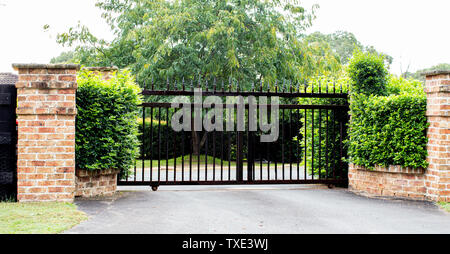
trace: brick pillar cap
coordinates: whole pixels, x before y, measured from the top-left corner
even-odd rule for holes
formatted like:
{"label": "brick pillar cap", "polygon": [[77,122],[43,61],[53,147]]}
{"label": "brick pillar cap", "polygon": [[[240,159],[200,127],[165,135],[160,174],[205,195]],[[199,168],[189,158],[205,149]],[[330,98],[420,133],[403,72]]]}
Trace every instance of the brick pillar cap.
{"label": "brick pillar cap", "polygon": [[443,75],[450,74],[450,70],[432,70],[434,71],[430,71],[422,72],[421,75],[424,76],[428,76]]}
{"label": "brick pillar cap", "polygon": [[118,71],[119,69],[119,68],[115,66],[110,66],[112,67],[83,67],[82,70],[91,71],[108,72]]}
{"label": "brick pillar cap", "polygon": [[12,66],[16,71],[20,69],[74,69],[79,70],[81,66],[77,64],[40,64],[32,63],[28,64],[18,63],[14,63],[16,64],[12,64]]}

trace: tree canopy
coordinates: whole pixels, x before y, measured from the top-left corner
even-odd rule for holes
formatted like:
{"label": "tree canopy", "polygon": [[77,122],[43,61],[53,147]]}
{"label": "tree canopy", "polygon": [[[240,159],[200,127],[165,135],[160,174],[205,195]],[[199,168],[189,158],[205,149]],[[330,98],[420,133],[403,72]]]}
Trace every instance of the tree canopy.
{"label": "tree canopy", "polygon": [[296,82],[317,74],[331,73],[340,70],[340,62],[327,44],[311,44],[304,40],[306,29],[311,26],[318,5],[307,11],[296,1],[276,0],[272,1],[260,0],[131,0],[99,0],[96,5],[103,11],[103,16],[110,26],[116,38],[110,42],[95,37],[88,28],[80,24],[58,35],[58,43],[67,46],[76,46],[73,62],[94,66],[116,65],[120,68],[130,68],[137,76],[138,81],[153,79],[160,83],[167,78],[174,79],[209,79],[213,78],[222,79],[232,78],[247,85],[260,80],[272,83],[276,80],[288,79]]}
{"label": "tree canopy", "polygon": [[415,72],[411,72],[407,71],[401,74],[405,78],[417,79],[418,80],[425,81],[425,77],[422,74],[422,73],[430,71],[441,70],[450,70],[450,63],[442,63],[431,67],[419,70],[418,70]]}
{"label": "tree canopy", "polygon": [[344,31],[337,31],[331,34],[323,34],[319,32],[312,33],[305,38],[311,43],[323,43],[328,44],[331,49],[339,58],[342,64],[347,64],[352,57],[355,50],[358,51],[373,53],[384,56],[385,62],[388,66],[392,64],[393,58],[386,54],[375,51],[377,50],[372,46],[366,46],[361,43],[356,37],[353,33]]}

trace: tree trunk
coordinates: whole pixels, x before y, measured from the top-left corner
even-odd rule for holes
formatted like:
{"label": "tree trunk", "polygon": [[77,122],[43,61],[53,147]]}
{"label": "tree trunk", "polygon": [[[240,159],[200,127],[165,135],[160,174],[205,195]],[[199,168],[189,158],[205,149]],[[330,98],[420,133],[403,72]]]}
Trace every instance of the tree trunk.
{"label": "tree trunk", "polygon": [[204,133],[200,141],[200,134],[197,132],[193,130],[192,131],[192,144],[193,150],[192,148],[193,154],[194,155],[199,155],[200,153],[201,148],[203,147],[206,141],[207,136],[207,132]]}
{"label": "tree trunk", "polygon": [[199,144],[199,140],[198,133],[196,131],[192,130],[192,149],[193,155],[197,156],[198,154],[199,156],[200,151]]}

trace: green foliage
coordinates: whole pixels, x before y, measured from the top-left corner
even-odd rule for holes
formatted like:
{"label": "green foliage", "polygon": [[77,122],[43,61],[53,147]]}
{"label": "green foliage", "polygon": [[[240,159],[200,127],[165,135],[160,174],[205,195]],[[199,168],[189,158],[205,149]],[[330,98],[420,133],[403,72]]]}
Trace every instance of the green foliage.
{"label": "green foliage", "polygon": [[[373,46],[365,46],[359,41],[357,39],[354,34],[349,32],[343,31],[337,31],[331,34],[323,34],[319,32],[312,33],[306,37],[306,41],[313,42],[324,43],[328,44],[332,51],[338,58],[343,65],[347,64],[351,58],[355,50],[359,50],[364,52],[368,52],[377,53]],[[392,64],[393,58],[390,56],[385,54],[379,53],[379,54],[384,56],[387,67]]]}
{"label": "green foliage", "polygon": [[402,72],[402,76],[406,78],[419,80],[424,82],[425,81],[425,77],[422,74],[422,73],[431,71],[440,70],[450,70],[450,64],[448,63],[442,63],[437,65],[436,65],[429,68],[422,69],[412,73],[407,70],[403,73]]}
{"label": "green foliage", "polygon": [[316,5],[309,12],[296,1],[277,0],[273,1],[259,0],[195,0],[173,1],[159,0],[155,1],[141,0],[99,0],[97,6],[103,11],[103,15],[115,34],[115,38],[109,43],[94,36],[87,27],[79,25],[58,36],[58,43],[67,46],[77,45],[75,61],[90,66],[105,66],[114,65],[120,68],[129,67],[136,76],[140,84],[154,78],[156,88],[163,88],[167,77],[173,80],[201,78],[203,80],[215,77],[219,80],[226,80],[230,77],[240,82],[242,88],[249,88],[252,82],[261,80],[272,83],[276,80],[288,79],[294,81],[303,81],[306,77],[340,69],[339,62],[326,45],[312,45],[302,40],[302,34],[311,24],[315,16]]}
{"label": "green foliage", "polygon": [[[315,176],[325,177],[328,169],[328,177],[332,177],[333,173],[331,169],[336,169],[341,161],[340,152],[340,141],[346,137],[340,137],[340,123],[347,121],[346,116],[348,113],[328,110],[315,110],[308,109],[299,111],[303,116],[301,121],[303,128],[300,129],[300,137],[305,137],[304,139],[298,138],[302,146],[306,147],[306,160],[307,168],[310,174],[314,171]],[[321,76],[311,79],[307,92],[327,92],[325,91],[340,93],[342,88],[342,93],[348,93],[349,78],[342,71],[337,78],[331,78],[327,76]],[[339,98],[298,98],[299,104],[308,105],[344,105],[348,104],[347,99]],[[341,126],[345,129],[345,124]],[[303,154],[300,158],[304,158]]]}
{"label": "green foliage", "polygon": [[75,63],[75,52],[71,51],[66,51],[68,52],[63,52],[58,56],[51,59],[50,63],[52,64],[56,64],[60,63],[62,64],[71,63]]}
{"label": "green foliage", "polygon": [[386,76],[381,56],[357,52],[351,62],[349,68],[349,74],[352,79],[351,114],[352,118],[349,129],[348,150],[349,156],[352,163],[370,168],[377,166],[399,165],[404,167],[423,168],[427,166],[426,158],[427,154],[426,147],[427,142],[426,131],[428,126],[426,116],[426,96],[421,82],[416,80],[410,80],[393,76]]}
{"label": "green foliage", "polygon": [[63,232],[88,219],[88,217],[83,211],[78,211],[76,205],[74,204],[59,202],[22,203],[14,203],[0,202],[0,234],[55,234]]}
{"label": "green foliage", "polygon": [[87,71],[81,71],[78,75],[77,106],[78,112],[76,124],[76,163],[77,168],[90,170],[118,169],[123,171],[129,169],[138,154],[139,141],[137,137],[138,133],[137,117],[139,110],[138,106],[141,102],[140,89],[135,83],[133,78],[129,71],[124,71],[118,72],[108,81],[103,80],[102,77]]}
{"label": "green foliage", "polygon": [[[78,22],[77,26],[69,28],[68,32],[59,34],[57,36],[57,43],[58,43],[64,46],[75,46],[75,50],[67,52],[63,52],[60,56],[56,57],[51,60],[52,63],[56,63],[65,62],[81,64],[89,66],[113,66],[109,50],[109,43],[102,39],[99,39],[90,32],[89,28],[79,23]],[[124,68],[128,66],[119,65],[119,67]]]}
{"label": "green foliage", "polygon": [[426,131],[428,126],[426,116],[426,96],[423,90],[423,85],[420,81],[414,80],[409,80],[392,76],[390,76],[386,91],[391,95],[384,96],[357,94],[352,94],[351,111],[352,119],[349,130],[348,151],[350,159],[355,164],[371,168],[377,165],[383,166],[396,165],[400,165],[404,167],[421,168],[427,168],[426,158],[427,154],[426,147],[427,142]]}
{"label": "green foliage", "polygon": [[450,214],[450,202],[440,202],[437,204],[439,204],[441,208],[447,212],[449,212]]}
{"label": "green foliage", "polygon": [[385,90],[387,81],[388,72],[384,65],[383,56],[373,53],[364,53],[360,51],[355,51],[354,55],[349,64],[348,69],[348,73],[351,80],[351,92],[355,94],[376,95],[382,95],[387,94]]}
{"label": "green foliage", "polygon": [[308,50],[304,50],[304,56],[306,64],[310,66],[309,69],[316,71],[304,73],[306,77],[325,75],[334,75],[342,70],[342,65],[338,55],[335,53],[328,42],[323,40],[315,40],[307,37],[302,41],[306,46]]}
{"label": "green foliage", "polygon": [[[180,156],[182,152],[182,148],[180,144],[182,144],[182,134],[174,131],[170,125],[170,120],[168,125],[166,119],[167,114],[165,112],[161,112],[161,121],[156,120],[158,115],[158,109],[154,109],[153,116],[153,121],[148,117],[147,116],[144,123],[142,117],[137,120],[139,131],[139,140],[143,141],[143,134],[145,138],[145,140],[139,148],[141,152],[140,153],[141,158],[156,160],[160,158],[163,160],[167,156],[174,159],[175,155]],[[185,139],[185,146],[184,144],[185,151],[189,151],[190,131],[184,134],[189,135]],[[168,141],[170,145],[166,146],[166,141]],[[146,114],[150,115],[148,109]],[[177,152],[174,148],[179,150]]]}
{"label": "green foliage", "polygon": [[405,94],[413,94],[415,95],[424,97],[425,96],[424,89],[424,84],[418,80],[412,79],[406,79],[402,77],[398,77],[394,75],[389,75],[387,84],[386,88],[387,94],[391,95],[392,94],[396,95]]}

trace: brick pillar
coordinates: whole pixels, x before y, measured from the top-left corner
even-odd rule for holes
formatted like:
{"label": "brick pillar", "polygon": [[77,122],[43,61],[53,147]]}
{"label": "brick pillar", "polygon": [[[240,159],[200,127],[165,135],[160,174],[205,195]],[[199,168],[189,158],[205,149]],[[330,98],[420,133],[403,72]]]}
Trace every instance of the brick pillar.
{"label": "brick pillar", "polygon": [[427,169],[425,181],[427,189],[427,197],[435,201],[443,201],[450,202],[450,113],[450,70],[446,71],[436,71],[425,73],[426,79],[425,91],[427,94],[427,118],[430,125],[428,129],[427,134],[429,140],[427,146],[429,167]]}
{"label": "brick pillar", "polygon": [[75,186],[75,119],[77,111],[75,97],[77,87],[76,74],[80,67],[80,65],[13,64],[14,69],[19,72],[19,80],[16,84],[18,97],[17,117],[18,121],[18,196],[19,202],[42,201],[58,201],[73,202]]}

